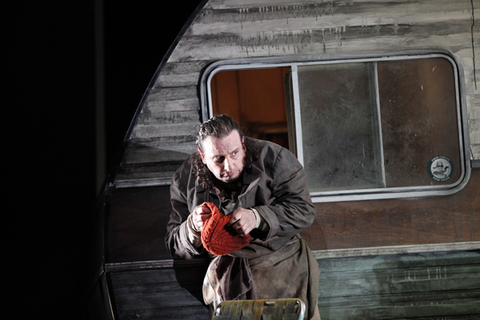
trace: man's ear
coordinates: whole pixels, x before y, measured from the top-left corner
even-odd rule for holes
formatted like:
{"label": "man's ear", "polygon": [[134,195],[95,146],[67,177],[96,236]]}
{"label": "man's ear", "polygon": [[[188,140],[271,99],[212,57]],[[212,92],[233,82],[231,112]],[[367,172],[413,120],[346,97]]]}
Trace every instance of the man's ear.
{"label": "man's ear", "polygon": [[203,163],[206,164],[205,156],[204,155],[201,149],[199,148],[197,149],[199,153],[201,156]]}
{"label": "man's ear", "polygon": [[246,137],[242,136],[242,145],[245,153],[246,151],[246,147],[244,141],[245,139],[244,138]]}

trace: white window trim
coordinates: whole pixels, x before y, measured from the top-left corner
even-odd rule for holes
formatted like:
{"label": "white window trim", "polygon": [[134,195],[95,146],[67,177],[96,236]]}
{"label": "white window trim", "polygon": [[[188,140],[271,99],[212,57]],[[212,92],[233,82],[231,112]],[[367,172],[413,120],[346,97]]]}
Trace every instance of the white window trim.
{"label": "white window trim", "polygon": [[[459,61],[449,52],[440,49],[437,53],[422,51],[396,53],[386,56],[355,57],[349,56],[338,56],[334,59],[326,59],[320,56],[313,56],[239,59],[219,61],[208,66],[202,76],[200,84],[200,97],[202,117],[202,122],[213,116],[211,92],[211,81],[215,74],[221,71],[284,67],[290,67],[292,71],[293,93],[295,121],[296,152],[299,162],[303,165],[304,161],[302,137],[301,108],[298,90],[298,81],[297,70],[298,66],[349,63],[355,62],[362,63],[373,62],[376,68],[376,62],[387,61],[393,61],[424,58],[444,58],[450,61],[454,69],[457,110],[461,171],[460,179],[451,184],[445,185],[360,189],[311,192],[313,202],[357,201],[364,200],[402,198],[411,198],[454,194],[462,189],[467,183],[470,177],[471,169],[468,161],[470,157],[467,114],[463,78],[463,69]],[[377,108],[380,108],[378,98],[378,80],[377,75],[375,71]],[[382,161],[382,171],[384,169],[383,149],[381,153]]]}

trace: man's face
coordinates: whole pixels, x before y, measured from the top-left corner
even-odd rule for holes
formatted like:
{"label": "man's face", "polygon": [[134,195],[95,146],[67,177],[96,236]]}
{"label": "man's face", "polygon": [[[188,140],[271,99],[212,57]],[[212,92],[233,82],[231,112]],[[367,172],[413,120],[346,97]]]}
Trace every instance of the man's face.
{"label": "man's face", "polygon": [[198,150],[201,155],[203,161],[218,180],[227,183],[235,182],[240,176],[243,170],[245,153],[246,149],[244,145],[244,138],[240,139],[239,133],[234,129],[228,136],[221,138],[217,138],[209,136],[204,139],[202,145],[202,150]]}

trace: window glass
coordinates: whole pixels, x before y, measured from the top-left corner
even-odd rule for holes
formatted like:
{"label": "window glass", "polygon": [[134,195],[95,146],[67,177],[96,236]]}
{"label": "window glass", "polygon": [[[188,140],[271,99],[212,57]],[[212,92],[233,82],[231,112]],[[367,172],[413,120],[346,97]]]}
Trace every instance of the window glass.
{"label": "window glass", "polygon": [[[378,82],[381,111],[381,121],[384,150],[384,162],[387,187],[396,187],[449,184],[460,179],[461,165],[454,71],[451,62],[442,58],[432,58],[397,61],[378,62]],[[425,168],[437,156],[447,157],[451,163],[451,173],[449,179],[432,179],[430,171]],[[441,166],[445,163],[441,161],[437,164]]]}
{"label": "window glass", "polygon": [[298,66],[298,85],[301,110],[302,139],[304,165],[307,175],[309,187],[312,192],[325,190],[356,189],[383,187],[383,179],[381,169],[381,155],[374,88],[374,75],[371,64],[363,63],[311,66]]}

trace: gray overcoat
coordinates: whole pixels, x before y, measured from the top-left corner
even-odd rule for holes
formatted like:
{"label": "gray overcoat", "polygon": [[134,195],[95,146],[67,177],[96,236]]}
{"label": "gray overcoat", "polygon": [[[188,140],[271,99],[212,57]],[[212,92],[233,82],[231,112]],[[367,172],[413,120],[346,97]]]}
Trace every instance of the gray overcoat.
{"label": "gray overcoat", "polygon": [[[311,201],[303,168],[294,155],[286,149],[273,143],[245,137],[252,143],[256,143],[260,148],[259,158],[253,161],[251,170],[244,170],[243,183],[247,186],[246,191],[238,197],[238,207],[255,208],[268,227],[267,233],[255,229],[250,233],[252,240],[249,245],[232,253],[231,256],[248,259],[256,289],[257,297],[262,299],[287,298],[300,298],[306,303],[309,314],[306,319],[312,318],[316,309],[319,274],[318,263],[304,240],[299,236],[300,232],[312,224],[315,214],[315,208]],[[196,206],[206,201],[211,202],[221,208],[221,202],[215,190],[205,189],[198,181],[192,170],[191,159],[187,159],[174,175],[170,189],[171,195],[172,212],[167,226],[166,245],[173,258],[190,259],[206,254],[202,246],[196,247],[188,240],[186,220]],[[222,212],[227,215],[233,212]]]}

